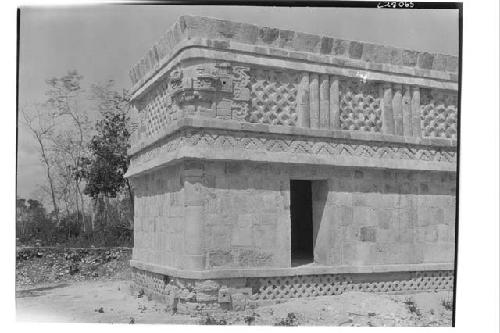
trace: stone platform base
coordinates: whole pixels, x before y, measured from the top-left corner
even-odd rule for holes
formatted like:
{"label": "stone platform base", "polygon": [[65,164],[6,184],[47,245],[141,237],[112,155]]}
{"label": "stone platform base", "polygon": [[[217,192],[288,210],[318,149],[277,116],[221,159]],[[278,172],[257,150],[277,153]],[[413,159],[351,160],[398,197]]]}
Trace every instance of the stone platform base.
{"label": "stone platform base", "polygon": [[253,308],[260,304],[269,304],[292,298],[338,295],[348,291],[358,291],[384,293],[407,293],[424,291],[453,290],[454,277],[453,270],[400,272],[305,275],[278,277],[267,277],[235,278],[203,280],[172,277],[139,269],[133,267],[132,272],[133,281],[132,288],[136,293],[140,291],[149,297],[167,303],[167,307],[172,311],[180,313],[209,312],[219,310],[244,310],[248,308]]}

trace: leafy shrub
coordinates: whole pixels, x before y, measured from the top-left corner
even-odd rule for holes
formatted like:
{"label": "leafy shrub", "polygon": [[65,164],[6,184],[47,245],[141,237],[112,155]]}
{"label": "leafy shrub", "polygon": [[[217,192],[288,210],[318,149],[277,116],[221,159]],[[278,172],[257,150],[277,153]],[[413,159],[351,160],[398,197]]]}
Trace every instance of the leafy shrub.
{"label": "leafy shrub", "polygon": [[407,298],[404,303],[409,311],[410,313],[414,314],[419,317],[421,316],[421,312],[419,308],[416,305],[414,300],[410,298]]}
{"label": "leafy shrub", "polygon": [[274,326],[297,326],[299,325],[298,318],[295,313],[288,313],[287,317],[282,319],[277,323],[274,324]]}

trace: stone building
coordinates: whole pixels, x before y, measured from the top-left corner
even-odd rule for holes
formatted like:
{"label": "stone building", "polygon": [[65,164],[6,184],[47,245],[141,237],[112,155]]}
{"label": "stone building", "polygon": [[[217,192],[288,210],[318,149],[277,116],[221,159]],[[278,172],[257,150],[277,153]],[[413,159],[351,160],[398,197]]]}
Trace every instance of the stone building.
{"label": "stone building", "polygon": [[133,100],[138,124],[130,147],[131,163],[127,174],[134,187],[135,199],[133,267],[135,285],[184,311],[224,307],[238,309],[254,305],[263,300],[336,294],[349,290],[392,292],[396,291],[453,289],[455,241],[455,208],[457,153],[458,59],[452,56],[414,51],[208,18],[183,16],[131,70]]}

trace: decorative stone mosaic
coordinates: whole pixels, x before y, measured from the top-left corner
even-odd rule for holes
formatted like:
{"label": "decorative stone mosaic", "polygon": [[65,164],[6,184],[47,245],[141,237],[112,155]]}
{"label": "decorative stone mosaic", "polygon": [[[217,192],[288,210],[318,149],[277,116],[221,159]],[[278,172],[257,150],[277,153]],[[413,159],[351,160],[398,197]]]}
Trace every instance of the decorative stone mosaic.
{"label": "decorative stone mosaic", "polygon": [[181,79],[182,73],[178,69],[174,69],[169,74],[168,78],[159,82],[142,98],[134,103],[138,113],[138,129],[139,135],[143,135],[147,137],[151,137],[155,136],[159,133],[172,121],[178,119],[179,106],[172,98],[175,91],[179,89],[179,82]]}
{"label": "decorative stone mosaic", "polygon": [[143,98],[135,103],[140,116],[141,125],[139,129],[145,137],[154,137],[164,129],[170,122],[179,118],[181,109],[185,115],[194,115],[225,120],[235,120],[243,122],[262,123],[277,125],[295,126],[297,122],[297,104],[298,74],[264,68],[253,68],[225,63],[208,63],[190,68],[173,70],[155,85]]}
{"label": "decorative stone mosaic", "polygon": [[341,87],[340,104],[340,117],[341,129],[346,130],[355,130],[373,132],[381,132],[382,128],[381,109],[381,98],[379,97],[378,88],[375,83],[364,83],[359,80],[350,80],[346,81],[342,81]]}
{"label": "decorative stone mosaic", "polygon": [[[262,301],[323,296],[338,295],[351,291],[381,293],[391,293],[425,291],[453,290],[454,280],[454,272],[450,270],[405,272],[375,273],[333,274],[300,275],[292,276],[224,279],[202,280],[175,278],[171,279],[167,276],[133,268],[133,280],[137,286],[152,294],[159,296],[171,296],[182,301],[193,300],[204,297],[204,301],[210,301],[214,303],[226,303],[226,298],[220,293],[246,293],[249,301]],[[227,301],[231,301],[231,295],[227,295]]]}
{"label": "decorative stone mosaic", "polygon": [[253,290],[252,299],[259,300],[308,297],[334,295],[338,295],[348,291],[381,292],[435,291],[438,290],[449,290],[453,289],[453,271],[421,271],[417,272],[400,272],[393,274],[373,273],[375,274],[340,274],[308,275],[284,277],[256,278],[251,278],[247,281]]}
{"label": "decorative stone mosaic", "polygon": [[168,82],[163,82],[155,88],[153,92],[148,95],[143,111],[145,115],[146,133],[148,136],[152,136],[157,133],[173,120],[177,119],[177,111],[176,107],[172,102],[169,90]]}
{"label": "decorative stone mosaic", "polygon": [[299,80],[297,73],[291,72],[285,72],[259,68],[251,70],[251,110],[247,121],[254,123],[263,123],[277,125],[295,126],[297,121],[297,92]]}
{"label": "decorative stone mosaic", "polygon": [[321,155],[343,155],[389,159],[456,162],[456,150],[442,147],[409,145],[364,142],[355,144],[340,140],[332,140],[316,138],[304,138],[289,136],[275,136],[260,134],[249,134],[238,132],[206,130],[190,130],[186,132],[181,131],[172,136],[170,140],[163,146],[155,146],[145,151],[138,156],[133,158],[133,162],[140,164],[149,161],[163,153],[173,151],[184,145],[193,146],[209,146],[213,148],[228,148],[255,151],[297,153]]}
{"label": "decorative stone mosaic", "polygon": [[421,96],[421,120],[422,136],[427,137],[434,137],[456,139],[457,135],[457,95],[453,93],[443,91],[426,89],[422,89]]}
{"label": "decorative stone mosaic", "polygon": [[168,276],[152,272],[132,268],[132,278],[135,284],[141,288],[145,289],[151,293],[157,295],[168,295],[173,289],[173,285],[170,278]]}

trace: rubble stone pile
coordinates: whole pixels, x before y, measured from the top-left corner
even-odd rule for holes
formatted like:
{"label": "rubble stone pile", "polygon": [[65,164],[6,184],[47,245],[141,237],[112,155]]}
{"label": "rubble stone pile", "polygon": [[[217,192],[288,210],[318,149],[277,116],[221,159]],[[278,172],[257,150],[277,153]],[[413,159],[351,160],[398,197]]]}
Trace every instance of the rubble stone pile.
{"label": "rubble stone pile", "polygon": [[19,288],[42,284],[47,284],[68,281],[80,281],[90,279],[115,278],[121,278],[126,277],[129,273],[129,261],[131,257],[131,248],[61,248],[31,247],[29,248],[18,248],[16,251],[16,286]]}

